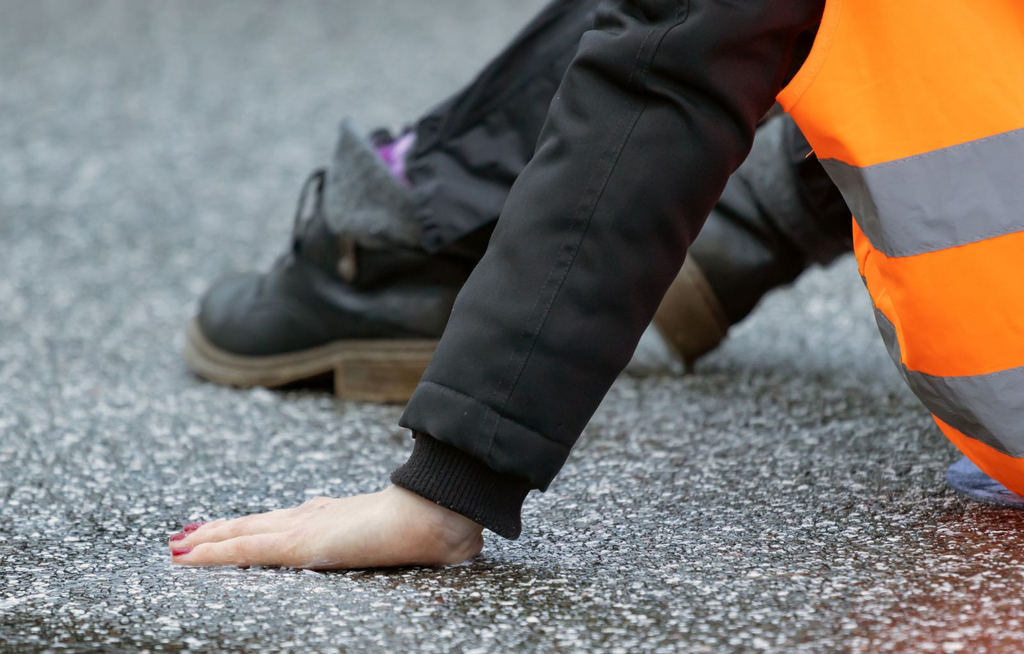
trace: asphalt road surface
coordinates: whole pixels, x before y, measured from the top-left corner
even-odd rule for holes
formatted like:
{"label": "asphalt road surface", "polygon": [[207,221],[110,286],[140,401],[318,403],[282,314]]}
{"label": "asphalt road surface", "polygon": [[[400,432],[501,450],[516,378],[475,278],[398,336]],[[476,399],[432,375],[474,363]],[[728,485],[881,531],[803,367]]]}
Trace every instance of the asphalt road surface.
{"label": "asphalt road surface", "polygon": [[329,158],[338,120],[350,115],[360,127],[399,126],[458,87],[540,6],[539,0],[327,1],[1,0],[0,5],[0,651],[669,652],[998,652],[1024,649],[1020,596],[1024,514],[969,504],[945,488],[942,474],[957,455],[900,383],[875,331],[866,296],[851,260],[807,274],[795,288],[776,293],[690,376],[673,374],[646,348],[647,363],[617,382],[551,490],[526,501],[523,539],[509,543],[491,535],[480,558],[449,569],[322,573],[266,569],[177,569],[170,566],[164,540],[187,519],[227,517],[297,504],[312,496],[375,491],[408,453],[412,441],[396,424],[400,408],[340,402],[321,392],[238,391],[203,383],[186,372],[180,358],[183,325],[209,282],[228,271],[264,267],[285,248],[299,186],[310,169]]}

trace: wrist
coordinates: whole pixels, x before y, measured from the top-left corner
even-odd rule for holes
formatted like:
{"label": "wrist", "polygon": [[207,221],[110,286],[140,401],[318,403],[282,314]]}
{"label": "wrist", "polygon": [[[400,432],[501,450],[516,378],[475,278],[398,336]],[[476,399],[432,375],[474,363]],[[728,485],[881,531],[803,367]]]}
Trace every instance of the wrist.
{"label": "wrist", "polygon": [[393,484],[380,493],[387,499],[388,503],[402,518],[402,522],[409,531],[402,537],[430,543],[444,564],[460,563],[479,553],[483,544],[483,526],[464,516],[420,496],[413,492]]}
{"label": "wrist", "polygon": [[456,448],[426,434],[417,433],[412,454],[407,462],[392,474],[391,481],[396,485],[413,492],[419,496],[459,514],[506,538],[514,539],[519,537],[521,530],[521,506],[531,488],[529,482],[517,476],[494,471],[483,463]]}

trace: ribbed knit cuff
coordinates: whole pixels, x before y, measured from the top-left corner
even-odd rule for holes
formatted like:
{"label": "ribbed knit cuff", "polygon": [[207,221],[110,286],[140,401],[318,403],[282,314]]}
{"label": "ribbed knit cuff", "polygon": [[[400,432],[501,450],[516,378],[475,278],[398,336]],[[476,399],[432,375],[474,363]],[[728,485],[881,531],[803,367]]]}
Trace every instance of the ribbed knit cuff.
{"label": "ribbed knit cuff", "polygon": [[531,488],[525,480],[517,476],[495,472],[484,464],[455,448],[422,433],[417,433],[412,454],[406,463],[392,473],[391,479],[393,483],[471,519],[497,534],[508,539],[517,539],[521,533],[521,506]]}

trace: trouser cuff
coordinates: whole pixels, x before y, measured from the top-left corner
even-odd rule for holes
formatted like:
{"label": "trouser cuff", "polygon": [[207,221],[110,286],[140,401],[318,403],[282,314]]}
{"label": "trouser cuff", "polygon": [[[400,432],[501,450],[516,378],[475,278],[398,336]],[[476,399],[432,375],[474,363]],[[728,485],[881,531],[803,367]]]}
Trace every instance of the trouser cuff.
{"label": "trouser cuff", "polygon": [[521,534],[521,506],[531,488],[526,480],[514,475],[499,473],[457,449],[422,433],[416,433],[414,449],[408,461],[392,473],[391,482],[468,518],[503,537],[516,540]]}

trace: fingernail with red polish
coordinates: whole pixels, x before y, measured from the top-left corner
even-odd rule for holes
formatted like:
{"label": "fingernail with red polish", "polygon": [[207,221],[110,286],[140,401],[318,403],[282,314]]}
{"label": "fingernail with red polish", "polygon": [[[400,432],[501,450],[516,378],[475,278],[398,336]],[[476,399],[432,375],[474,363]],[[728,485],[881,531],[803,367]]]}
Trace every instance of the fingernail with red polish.
{"label": "fingernail with red polish", "polygon": [[188,523],[183,526],[183,532],[188,533],[196,530],[204,524],[203,520],[198,522]]}
{"label": "fingernail with red polish", "polygon": [[195,548],[191,547],[187,547],[183,548],[177,548],[171,549],[171,553],[172,557],[178,557],[186,555],[191,552]]}
{"label": "fingernail with red polish", "polygon": [[183,540],[188,537],[188,533],[184,532],[180,532],[175,534],[171,536],[169,540],[173,542],[174,541],[178,541]]}

